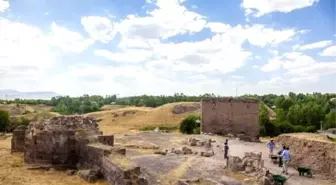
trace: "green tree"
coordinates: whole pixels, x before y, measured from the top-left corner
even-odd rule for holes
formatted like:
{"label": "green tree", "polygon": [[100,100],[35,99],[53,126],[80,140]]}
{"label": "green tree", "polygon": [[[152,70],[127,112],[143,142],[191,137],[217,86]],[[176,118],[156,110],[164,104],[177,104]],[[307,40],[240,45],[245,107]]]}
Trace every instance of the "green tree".
{"label": "green tree", "polygon": [[2,132],[6,131],[7,128],[9,124],[9,113],[6,111],[0,110],[0,132]]}

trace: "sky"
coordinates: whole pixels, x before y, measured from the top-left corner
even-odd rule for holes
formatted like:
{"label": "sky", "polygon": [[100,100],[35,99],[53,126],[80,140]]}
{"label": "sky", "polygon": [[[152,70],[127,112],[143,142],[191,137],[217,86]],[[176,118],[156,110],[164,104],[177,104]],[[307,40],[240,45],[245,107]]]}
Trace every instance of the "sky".
{"label": "sky", "polygon": [[0,0],[0,89],[12,89],[22,91],[52,91],[63,95],[78,96],[84,94],[95,94],[99,95],[116,94],[123,96],[148,94],[155,95],[170,95],[176,92],[192,95],[211,93],[228,96],[246,94],[286,94],[290,92],[304,93],[321,92],[336,92],[335,0],[158,0],[60,0],[56,1],[46,0]]}

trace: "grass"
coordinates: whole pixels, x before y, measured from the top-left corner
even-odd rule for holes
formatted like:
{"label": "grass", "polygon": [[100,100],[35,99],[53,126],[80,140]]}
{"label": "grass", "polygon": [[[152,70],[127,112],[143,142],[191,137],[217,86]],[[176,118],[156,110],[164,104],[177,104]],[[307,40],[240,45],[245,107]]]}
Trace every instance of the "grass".
{"label": "grass", "polygon": [[164,130],[168,132],[177,131],[179,127],[176,125],[165,124],[163,125],[156,124],[154,125],[148,125],[142,128],[140,128],[140,131],[152,131],[158,127],[160,131],[161,130]]}

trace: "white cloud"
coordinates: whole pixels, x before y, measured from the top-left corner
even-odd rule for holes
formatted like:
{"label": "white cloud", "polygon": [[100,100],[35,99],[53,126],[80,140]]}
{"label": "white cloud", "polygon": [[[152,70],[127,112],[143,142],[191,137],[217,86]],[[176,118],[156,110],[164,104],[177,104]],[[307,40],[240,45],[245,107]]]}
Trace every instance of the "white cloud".
{"label": "white cloud", "polygon": [[332,44],[332,41],[330,40],[323,40],[325,41],[321,41],[309,44],[303,45],[297,45],[292,49],[297,49],[302,51],[307,50],[315,49],[319,48],[323,48],[328,46]]}
{"label": "white cloud", "polygon": [[266,14],[277,12],[288,13],[293,11],[297,9],[300,9],[311,6],[315,3],[316,3],[320,0],[243,0],[242,4],[241,5],[245,10],[245,15],[252,15],[256,17],[260,17]]}
{"label": "white cloud", "polygon": [[45,71],[51,68],[55,64],[54,53],[49,48],[49,47],[41,30],[35,27],[18,22],[14,22],[0,17],[0,69],[1,73],[0,82],[0,87],[11,87],[32,89],[36,90],[34,84],[45,75]]}
{"label": "white cloud", "polygon": [[334,46],[331,46],[323,50],[320,54],[322,56],[336,56],[336,45],[332,45]]}
{"label": "white cloud", "polygon": [[9,0],[0,0],[0,12],[5,12],[8,8],[9,10],[10,5],[8,1]]}
{"label": "white cloud", "polygon": [[[180,1],[176,0],[167,1],[165,0],[156,0],[155,2],[156,8],[147,13],[147,16],[143,17],[139,17],[134,15],[130,15],[124,20],[119,23],[117,28],[119,32],[123,35],[133,39],[137,38],[148,39],[166,39],[173,36],[180,34],[184,34],[188,33],[190,34],[195,33],[201,31],[204,27],[206,23],[205,17],[204,17],[197,13],[187,10],[184,6],[180,5]],[[174,12],[173,14],[170,12]]]}
{"label": "white cloud", "polygon": [[279,70],[282,67],[288,70],[298,68],[309,65],[314,64],[316,61],[311,57],[302,53],[296,52],[292,52],[290,53],[286,53],[280,56],[276,56],[268,61],[268,63],[267,63],[261,67],[261,71],[268,72]]}
{"label": "white cloud", "polygon": [[276,57],[277,58],[274,58],[268,61],[268,63],[264,64],[266,65],[261,66],[260,70],[266,72],[276,71],[276,70],[280,69],[282,65],[282,60],[281,62],[280,58]]}
{"label": "white cloud", "polygon": [[261,68],[260,67],[259,65],[253,65],[252,68],[257,69]]}
{"label": "white cloud", "polygon": [[63,51],[68,52],[72,52],[79,53],[83,51],[88,48],[92,43],[93,45],[93,40],[84,38],[80,33],[72,31],[64,27],[60,26],[58,26],[54,21],[51,26],[51,33],[47,38],[47,42],[52,46],[58,47],[62,49]]}
{"label": "white cloud", "polygon": [[273,86],[277,87],[278,86],[283,86],[286,82],[282,77],[276,76],[278,77],[274,77],[269,80],[263,80],[258,82],[258,85],[262,85]]}
{"label": "white cloud", "polygon": [[81,19],[81,23],[86,31],[91,37],[92,39],[100,41],[103,43],[107,43],[113,39],[116,33],[116,29],[114,24],[109,19],[105,17],[95,16],[88,16],[86,17],[82,17]]}
{"label": "white cloud", "polygon": [[122,62],[137,63],[142,62],[147,60],[152,56],[152,52],[147,50],[139,49],[126,49],[128,50],[117,52],[111,52],[107,50],[96,50],[95,49],[94,54],[98,56],[102,56],[110,60],[117,62]]}
{"label": "white cloud", "polygon": [[299,68],[294,68],[289,71],[288,74],[300,76],[313,76],[332,75],[336,75],[336,61],[334,62],[322,62],[316,63],[309,65],[303,66]]}

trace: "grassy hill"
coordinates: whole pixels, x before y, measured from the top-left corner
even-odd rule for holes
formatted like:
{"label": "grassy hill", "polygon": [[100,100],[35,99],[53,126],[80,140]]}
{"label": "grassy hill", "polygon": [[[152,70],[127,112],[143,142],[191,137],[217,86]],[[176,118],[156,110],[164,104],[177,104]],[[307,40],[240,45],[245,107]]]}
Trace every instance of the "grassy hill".
{"label": "grassy hill", "polygon": [[[182,102],[178,103],[174,103],[166,104],[162,106],[156,108],[142,107],[131,107],[113,108],[113,109],[96,112],[85,114],[96,117],[99,121],[99,125],[101,130],[106,134],[115,133],[122,133],[135,131],[140,130],[146,128],[154,128],[158,126],[168,127],[173,129],[177,129],[179,124],[187,115],[192,114],[200,114],[199,103],[191,102]],[[197,109],[195,110],[189,111],[179,114],[173,113],[175,109],[182,108],[189,109]]]}

